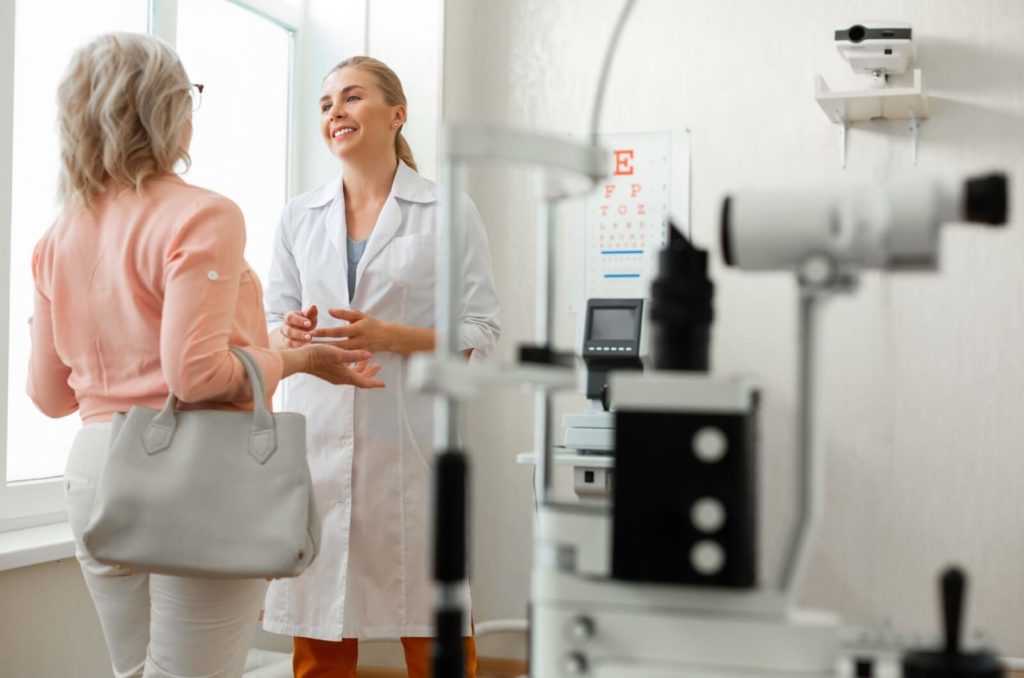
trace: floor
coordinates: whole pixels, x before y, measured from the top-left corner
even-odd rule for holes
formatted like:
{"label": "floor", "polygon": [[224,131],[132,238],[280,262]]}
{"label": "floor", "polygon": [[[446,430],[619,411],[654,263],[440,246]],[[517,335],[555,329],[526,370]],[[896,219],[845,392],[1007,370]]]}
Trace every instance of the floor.
{"label": "floor", "polygon": [[[244,678],[292,678],[291,654],[259,650],[250,650],[245,669]],[[478,678],[515,678],[526,674],[526,665],[524,661],[481,657],[478,674]],[[399,669],[377,668],[359,668],[358,673],[359,678],[405,678],[405,671]]]}

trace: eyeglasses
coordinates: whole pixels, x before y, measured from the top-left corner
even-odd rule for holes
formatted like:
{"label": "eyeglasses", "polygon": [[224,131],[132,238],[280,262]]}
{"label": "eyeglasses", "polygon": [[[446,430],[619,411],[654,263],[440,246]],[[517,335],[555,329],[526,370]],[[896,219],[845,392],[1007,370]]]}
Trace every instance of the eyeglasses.
{"label": "eyeglasses", "polygon": [[194,112],[200,109],[202,101],[202,94],[204,90],[204,85],[199,83],[192,83],[190,89],[190,94],[192,98],[192,111]]}

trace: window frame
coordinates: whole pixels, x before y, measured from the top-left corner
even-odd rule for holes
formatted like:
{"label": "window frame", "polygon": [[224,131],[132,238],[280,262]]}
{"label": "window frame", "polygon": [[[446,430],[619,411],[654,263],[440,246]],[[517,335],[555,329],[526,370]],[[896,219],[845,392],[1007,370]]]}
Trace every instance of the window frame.
{"label": "window frame", "polygon": [[[14,482],[7,481],[8,367],[11,318],[10,304],[6,301],[6,308],[0,314],[0,533],[67,521],[62,476]],[[14,44],[16,2],[1,2],[0,7],[0,284],[0,299],[10,300],[11,291],[10,273],[13,165],[13,126],[15,49]],[[298,175],[297,152],[299,138],[296,87],[299,76],[296,57],[307,0],[295,4],[280,0],[227,0],[276,24],[289,33],[289,71],[285,195],[290,198]],[[176,45],[177,0],[139,0],[148,4],[148,33],[160,37],[172,45]]]}

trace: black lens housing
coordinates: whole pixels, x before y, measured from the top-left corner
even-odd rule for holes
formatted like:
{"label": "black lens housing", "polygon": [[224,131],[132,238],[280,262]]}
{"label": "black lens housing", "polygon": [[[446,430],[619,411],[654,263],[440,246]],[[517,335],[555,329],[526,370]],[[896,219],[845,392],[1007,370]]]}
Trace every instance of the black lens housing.
{"label": "black lens housing", "polygon": [[659,256],[659,268],[651,289],[651,343],[653,363],[656,369],[707,372],[709,368],[709,355],[713,309],[712,305],[714,286],[708,276],[708,253],[694,246],[671,224],[669,243]]}

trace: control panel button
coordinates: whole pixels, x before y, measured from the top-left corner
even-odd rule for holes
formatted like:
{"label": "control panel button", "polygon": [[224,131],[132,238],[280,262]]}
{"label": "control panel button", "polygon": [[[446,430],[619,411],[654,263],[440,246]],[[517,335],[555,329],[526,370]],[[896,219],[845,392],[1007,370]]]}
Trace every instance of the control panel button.
{"label": "control panel button", "polygon": [[697,431],[692,440],[692,448],[698,459],[708,464],[717,463],[726,455],[728,448],[728,441],[724,433],[718,428],[707,426]]}
{"label": "control panel button", "polygon": [[706,533],[715,533],[725,524],[726,510],[722,502],[712,497],[702,497],[693,504],[690,513],[691,522],[699,530]]}
{"label": "control panel button", "polygon": [[701,540],[692,547],[690,554],[690,559],[691,565],[696,572],[705,576],[712,576],[719,573],[725,565],[725,553],[722,547],[718,543],[711,540]]}

